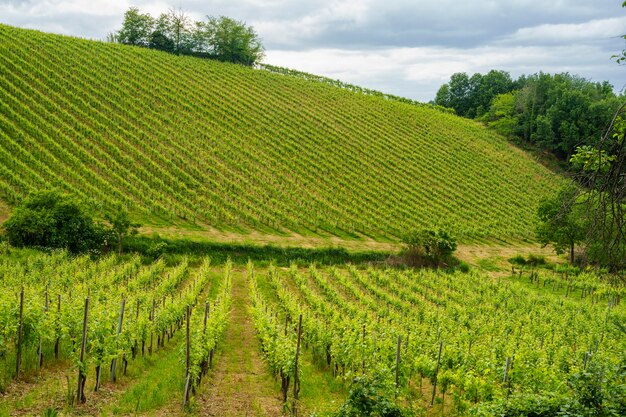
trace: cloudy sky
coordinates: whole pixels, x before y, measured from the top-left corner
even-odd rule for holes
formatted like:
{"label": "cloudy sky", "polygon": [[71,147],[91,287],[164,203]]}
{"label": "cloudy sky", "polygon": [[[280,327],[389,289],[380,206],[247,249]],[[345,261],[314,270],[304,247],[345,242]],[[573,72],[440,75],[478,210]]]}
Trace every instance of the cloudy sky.
{"label": "cloudy sky", "polygon": [[626,83],[626,66],[618,66],[610,57],[626,46],[620,35],[626,33],[626,9],[620,8],[622,0],[367,0],[139,0],[131,1],[77,0],[0,0],[0,23],[95,39],[104,39],[107,33],[119,28],[126,8],[135,6],[156,16],[173,6],[182,8],[196,21],[207,15],[226,15],[253,25],[266,47],[265,63],[293,68],[424,101],[433,99],[438,87],[456,72],[486,72],[491,69],[508,70],[513,77],[538,72],[570,72],[594,81],[609,80],[619,91]]}

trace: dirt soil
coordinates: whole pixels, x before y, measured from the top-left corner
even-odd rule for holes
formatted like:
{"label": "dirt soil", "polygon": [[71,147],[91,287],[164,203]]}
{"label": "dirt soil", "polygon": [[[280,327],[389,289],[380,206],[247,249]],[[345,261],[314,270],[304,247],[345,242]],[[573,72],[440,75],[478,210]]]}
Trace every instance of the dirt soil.
{"label": "dirt soil", "polygon": [[196,397],[199,416],[221,416],[225,417],[256,416],[282,416],[282,404],[279,396],[280,390],[279,383],[273,379],[261,356],[260,343],[256,336],[252,319],[247,307],[250,303],[247,288],[246,276],[241,271],[233,271],[233,306],[224,341],[216,359],[215,369],[210,373],[210,378],[203,383],[202,391]]}

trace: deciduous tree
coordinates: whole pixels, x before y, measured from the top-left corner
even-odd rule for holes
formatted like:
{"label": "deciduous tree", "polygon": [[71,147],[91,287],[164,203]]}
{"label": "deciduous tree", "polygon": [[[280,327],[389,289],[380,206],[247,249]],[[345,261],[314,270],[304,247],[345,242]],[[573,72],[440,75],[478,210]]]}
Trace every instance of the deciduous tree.
{"label": "deciduous tree", "polygon": [[118,250],[118,254],[122,256],[122,243],[124,238],[129,235],[133,235],[137,233],[137,228],[140,227],[140,224],[132,222],[129,216],[128,210],[120,204],[118,204],[113,212],[106,215],[106,219],[110,224],[111,227],[110,232],[117,242]]}
{"label": "deciduous tree", "polygon": [[138,8],[132,7],[125,12],[121,29],[110,38],[110,40],[115,40],[120,43],[146,47],[150,45],[151,38],[154,28],[155,20],[148,14],[141,14]]}
{"label": "deciduous tree", "polygon": [[578,200],[579,192],[578,188],[574,185],[569,185],[561,190],[556,197],[543,200],[539,205],[538,212],[540,223],[537,228],[537,236],[539,241],[545,246],[551,244],[554,248],[557,254],[569,252],[569,259],[572,264],[575,259],[575,249],[576,245],[584,241],[587,236],[588,230],[585,215],[585,206]]}
{"label": "deciduous tree", "polygon": [[217,17],[209,17],[201,26],[209,51],[209,56],[220,61],[231,62],[250,66],[253,65],[261,59],[263,55],[263,47],[259,38],[252,28],[244,23],[225,16]]}

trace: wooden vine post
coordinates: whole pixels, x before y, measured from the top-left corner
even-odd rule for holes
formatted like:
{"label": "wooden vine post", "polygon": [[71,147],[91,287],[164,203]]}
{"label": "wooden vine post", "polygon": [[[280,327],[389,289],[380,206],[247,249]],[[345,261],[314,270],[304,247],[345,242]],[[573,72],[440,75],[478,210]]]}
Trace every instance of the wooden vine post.
{"label": "wooden vine post", "polygon": [[438,356],[434,377],[433,384],[433,388],[431,400],[430,406],[433,407],[436,394],[437,384],[437,378],[440,366],[441,357],[443,344],[443,341],[440,341],[439,346]]}
{"label": "wooden vine post", "polygon": [[365,374],[365,350],[366,330],[366,326],[364,323],[362,326],[362,345],[361,349],[362,361],[362,374]]}
{"label": "wooden vine post", "polygon": [[[43,356],[43,339],[44,338],[40,337],[38,349],[38,364],[39,368],[42,368],[44,359]],[[44,313],[47,317],[48,314],[49,306],[49,298],[48,289],[46,289],[45,294]]]}
{"label": "wooden vine post", "polygon": [[190,350],[191,346],[190,339],[190,324],[191,312],[191,308],[188,304],[186,310],[186,376],[189,375],[190,363]]}
{"label": "wooden vine post", "polygon": [[397,396],[397,392],[399,385],[399,377],[400,359],[401,347],[402,337],[398,336],[397,340],[396,359],[395,380],[396,394]]}
{"label": "wooden vine post", "polygon": [[[138,340],[135,338],[132,350],[132,359],[135,360],[138,349]],[[139,320],[140,303],[140,299],[138,298],[136,303],[135,318],[135,319],[136,324]]]}
{"label": "wooden vine post", "polygon": [[148,352],[149,350],[149,355],[152,355],[153,349],[153,341],[154,333],[152,330],[152,325],[154,318],[155,309],[156,301],[153,299],[151,310],[149,317],[149,320],[151,324],[150,329],[151,327],[150,338],[150,342]]}
{"label": "wooden vine post", "polygon": [[299,315],[298,329],[296,350],[295,361],[294,373],[293,410],[293,415],[297,417],[297,403],[299,395],[300,387],[299,372],[298,374],[299,364],[299,358],[301,341],[302,327],[302,314]]}
{"label": "wooden vine post", "polygon": [[183,409],[186,409],[188,403],[189,403],[191,387],[190,388],[191,383],[190,366],[190,346],[191,348],[190,339],[190,329],[191,307],[187,304],[186,313],[186,373],[185,371],[186,379],[184,393]]}
{"label": "wooden vine post", "polygon": [[18,320],[17,346],[16,364],[16,368],[15,377],[17,379],[19,376],[20,369],[22,357],[22,345],[23,323],[23,318],[24,296],[24,289],[23,285],[22,285],[19,297],[20,297],[19,313]]}
{"label": "wooden vine post", "polygon": [[[125,303],[125,298],[122,298],[121,302],[119,319],[116,337],[116,344],[121,333],[122,329],[124,315]],[[111,382],[115,383],[117,379],[116,374],[117,355],[112,359],[111,366],[111,373],[110,378]]]}
{"label": "wooden vine post", "polygon": [[84,394],[84,389],[86,381],[86,371],[84,363],[87,338],[88,309],[89,307],[89,297],[86,297],[85,300],[84,312],[83,327],[82,337],[79,360],[78,374],[77,399],[77,403],[83,403],[87,400]]}
{"label": "wooden vine post", "polygon": [[206,334],[207,324],[207,322],[209,315],[210,304],[207,300],[205,303],[205,307],[203,325],[203,335]]}
{"label": "wooden vine post", "polygon": [[[209,360],[208,364],[209,368],[212,368],[212,364],[215,351],[215,347],[213,347],[209,352]],[[210,308],[210,303],[208,303],[207,316],[207,318],[210,318],[210,313],[211,315]],[[217,303],[216,301],[216,305],[217,307]]]}
{"label": "wooden vine post", "polygon": [[[60,335],[57,335],[54,348],[55,359],[59,359]],[[57,314],[58,320],[60,319],[61,307],[61,296],[59,293],[57,296]]]}
{"label": "wooden vine post", "polygon": [[506,384],[507,388],[507,399],[509,398],[511,391],[511,382],[509,377],[509,373],[511,368],[512,363],[512,359],[511,357],[507,357],[506,359],[506,363],[503,378],[503,383]]}
{"label": "wooden vine post", "polygon": [[[205,305],[204,313],[203,328],[203,335],[207,334],[206,333],[207,327],[207,322],[210,315],[210,302],[206,300]],[[202,363],[202,367],[201,376],[202,376],[208,373],[209,358],[207,358],[205,358]],[[211,356],[211,354],[212,348],[209,353],[209,357]]]}

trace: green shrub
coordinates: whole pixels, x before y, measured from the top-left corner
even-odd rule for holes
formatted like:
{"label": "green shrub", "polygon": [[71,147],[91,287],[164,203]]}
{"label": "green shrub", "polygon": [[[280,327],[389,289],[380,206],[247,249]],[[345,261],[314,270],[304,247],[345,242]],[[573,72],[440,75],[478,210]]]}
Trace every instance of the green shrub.
{"label": "green shrub", "polygon": [[541,265],[545,265],[546,261],[545,256],[540,255],[528,254],[527,264],[535,266]]}
{"label": "green shrub", "polygon": [[422,230],[420,231],[414,231],[410,233],[403,239],[403,243],[406,245],[404,253],[405,258],[408,263],[413,266],[437,266],[446,265],[451,262],[453,253],[457,247],[456,239],[451,236],[447,231],[440,230],[436,231],[432,230]]}
{"label": "green shrub", "polygon": [[517,395],[491,403],[482,404],[474,411],[473,415],[477,417],[490,417],[494,416],[505,417],[555,417],[561,415],[561,410],[567,405],[567,399],[553,395],[534,395],[528,394],[526,395]]}
{"label": "green shrub", "polygon": [[376,375],[371,376],[364,376],[355,378],[350,390],[348,397],[335,417],[403,417],[411,415],[394,401],[395,390],[393,385],[389,383],[384,383],[385,379]]}
{"label": "green shrub", "polygon": [[469,273],[471,268],[470,267],[467,263],[463,262],[460,262],[456,268],[461,272],[464,273]]}
{"label": "green shrub", "polygon": [[508,260],[511,264],[518,265],[522,266],[527,264],[527,262],[523,255],[516,255]]}
{"label": "green shrub", "polygon": [[19,205],[4,225],[9,243],[15,247],[33,246],[51,248],[65,248],[74,253],[82,252],[100,247],[103,241],[104,227],[96,223],[83,205],[73,197],[53,191],[40,191],[31,194]]}

